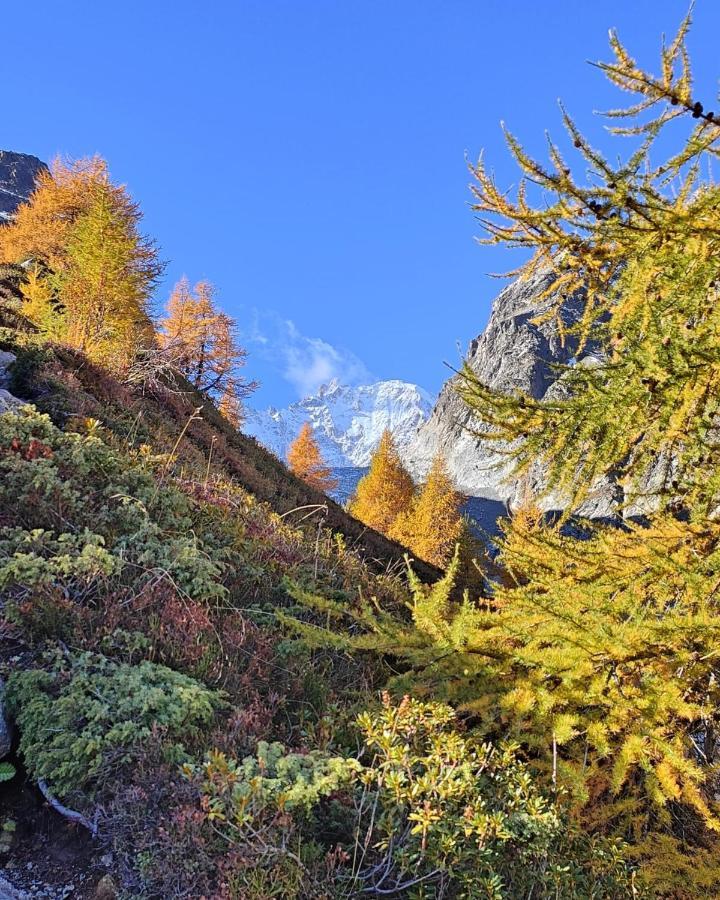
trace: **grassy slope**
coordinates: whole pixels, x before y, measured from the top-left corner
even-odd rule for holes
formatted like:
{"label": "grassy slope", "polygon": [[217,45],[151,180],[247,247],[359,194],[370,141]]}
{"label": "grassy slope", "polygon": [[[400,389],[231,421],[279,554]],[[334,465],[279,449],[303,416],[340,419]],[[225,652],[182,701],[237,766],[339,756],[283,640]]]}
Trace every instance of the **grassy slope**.
{"label": "grassy slope", "polygon": [[[401,545],[366,527],[334,501],[293,475],[281,461],[252,438],[236,431],[220,414],[215,406],[185,381],[179,382],[172,391],[128,387],[75,351],[62,347],[46,347],[42,352],[25,350],[13,341],[0,341],[0,349],[9,349],[18,355],[11,386],[15,395],[34,403],[61,425],[72,416],[93,417],[118,435],[134,444],[146,443],[158,452],[171,452],[178,441],[175,466],[179,475],[185,470],[195,478],[207,469],[211,449],[210,472],[233,480],[259,500],[268,503],[277,514],[286,515],[290,523],[297,524],[305,517],[307,527],[316,528],[318,523],[339,534],[378,572],[401,567],[406,550]],[[434,567],[418,560],[413,564],[419,577],[426,582],[434,581],[441,574]],[[199,410],[199,415],[191,420],[194,410]]]}

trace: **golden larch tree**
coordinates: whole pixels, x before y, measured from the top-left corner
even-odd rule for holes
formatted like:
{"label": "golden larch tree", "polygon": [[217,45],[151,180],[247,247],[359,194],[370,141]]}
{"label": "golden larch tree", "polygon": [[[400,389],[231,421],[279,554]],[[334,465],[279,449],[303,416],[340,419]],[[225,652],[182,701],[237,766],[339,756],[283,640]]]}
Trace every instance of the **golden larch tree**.
{"label": "golden larch tree", "polygon": [[94,185],[92,200],[88,209],[79,216],[68,236],[67,249],[67,263],[56,278],[60,297],[66,310],[67,322],[66,339],[95,359],[107,364],[124,366],[131,362],[137,350],[152,343],[154,333],[150,318],[150,300],[153,288],[162,270],[153,243],[139,234],[137,227],[141,215],[137,206],[122,189],[107,182]]}
{"label": "golden larch tree", "polygon": [[372,458],[369,472],[360,481],[349,507],[351,514],[370,527],[387,535],[398,516],[407,510],[413,498],[414,492],[414,485],[411,477],[401,460],[391,433],[386,429]]}
{"label": "golden larch tree", "polygon": [[62,340],[65,335],[65,321],[64,308],[58,303],[57,298],[47,271],[39,263],[31,263],[28,268],[19,286],[23,301],[22,312],[38,329],[40,334],[54,340]]}
{"label": "golden larch tree", "polygon": [[95,186],[109,183],[107,164],[99,156],[91,158],[69,161],[58,158],[52,162],[50,169],[41,171],[36,178],[36,188],[29,200],[19,206],[12,222],[0,228],[0,257],[5,263],[25,262],[30,259],[42,260],[51,271],[59,271],[64,267],[70,231],[80,215],[88,210],[91,204]]}
{"label": "golden larch tree", "polygon": [[225,413],[234,410],[230,419],[240,421],[242,417],[242,402],[257,386],[255,382],[249,382],[238,375],[238,369],[245,365],[248,352],[238,343],[236,322],[216,306],[214,285],[205,281],[198,282],[192,289],[187,278],[183,277],[174,287],[169,299],[165,318],[161,322],[161,340],[173,363],[198,390],[224,403]]}
{"label": "golden larch tree", "polygon": [[18,210],[14,221],[0,229],[0,258],[9,263],[33,264],[26,288],[27,314],[47,334],[76,346],[96,361],[123,368],[131,362],[137,350],[152,343],[155,337],[150,318],[150,297],[163,268],[154,243],[139,232],[142,214],[123,186],[112,184],[105,162],[98,157],[72,162],[56,160],[50,171],[40,173],[34,193]]}
{"label": "golden larch tree", "polygon": [[326,493],[337,487],[337,479],[333,478],[331,471],[324,462],[309,423],[304,423],[297,437],[289,447],[287,455],[288,465],[291,471],[312,486]]}
{"label": "golden larch tree", "polygon": [[389,536],[406,546],[421,559],[440,567],[446,566],[452,557],[454,550],[462,535],[464,526],[461,509],[464,498],[455,489],[447,470],[443,456],[439,453],[434,460],[425,482],[408,507],[400,513],[389,529]]}

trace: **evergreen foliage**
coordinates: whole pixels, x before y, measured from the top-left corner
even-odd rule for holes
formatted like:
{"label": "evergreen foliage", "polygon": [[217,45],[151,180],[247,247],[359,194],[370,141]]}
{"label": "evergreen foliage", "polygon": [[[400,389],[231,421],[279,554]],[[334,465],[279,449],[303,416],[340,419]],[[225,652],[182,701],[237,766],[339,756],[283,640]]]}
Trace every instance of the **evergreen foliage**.
{"label": "evergreen foliage", "polygon": [[322,492],[327,493],[336,488],[338,483],[323,460],[318,446],[309,423],[304,423],[297,437],[288,448],[287,460],[290,470],[309,484]]}
{"label": "evergreen foliage", "polygon": [[219,580],[223,565],[210,559],[207,550],[190,529],[192,508],[185,495],[168,485],[160,492],[152,472],[141,457],[133,461],[123,458],[96,433],[79,434],[61,431],[29,405],[18,412],[0,415],[0,473],[4,500],[0,515],[0,586],[11,606],[22,612],[26,600],[40,601],[43,596],[94,594],[103,581],[139,588],[162,573],[193,598],[208,601],[222,597],[225,592]]}
{"label": "evergreen foliage", "polygon": [[[9,708],[16,718],[21,734],[20,751],[34,779],[46,779],[52,791],[64,796],[80,789],[90,792],[141,749],[143,742],[197,738],[200,728],[210,723],[219,704],[219,697],[191,678],[147,661],[134,665],[120,664],[97,654],[84,653],[67,659],[59,653],[49,667],[13,673],[8,681],[6,695]],[[173,756],[183,755],[182,746],[172,748]]]}
{"label": "evergreen foliage", "polygon": [[414,485],[411,477],[401,460],[390,432],[386,429],[371,460],[369,472],[361,479],[349,506],[350,513],[368,526],[385,534],[389,533],[392,526],[400,514],[408,509],[414,494]]}
{"label": "evergreen foliage", "polygon": [[[443,581],[426,590],[415,579],[411,626],[370,605],[350,614],[357,626],[346,636],[335,626],[327,641],[404,658],[411,670],[397,679],[397,687],[444,696],[471,716],[480,735],[508,734],[519,741],[586,827],[631,839],[646,884],[660,897],[718,896],[720,876],[714,857],[718,850],[718,646],[720,619],[718,603],[720,474],[717,287],[720,282],[720,192],[706,163],[717,155],[720,125],[694,96],[685,40],[690,21],[686,19],[674,41],[663,47],[659,77],[640,70],[614,34],[610,36],[615,62],[599,66],[616,86],[636,94],[636,105],[611,113],[620,134],[636,141],[627,160],[614,164],[600,155],[564,113],[571,140],[589,174],[579,182],[557,146],[550,142],[551,168],[532,160],[511,134],[507,141],[525,177],[515,200],[496,184],[482,162],[474,167],[476,207],[488,232],[485,240],[534,251],[521,274],[552,271],[560,331],[578,347],[578,363],[565,368],[562,394],[544,399],[494,393],[466,366],[459,389],[487,436],[504,442],[521,475],[539,464],[548,474],[546,488],[566,499],[561,521],[551,522],[529,504],[512,518],[500,543],[502,576],[487,601],[453,601],[454,564]],[[615,525],[566,523],[602,477],[620,483],[624,496]],[[691,130],[684,145],[660,164],[651,158],[661,142],[687,121]],[[563,325],[558,308],[571,293],[582,300],[584,312],[577,326]],[[301,599],[335,617],[348,612],[306,594]],[[299,625],[306,642],[323,643],[322,629]]]}
{"label": "evergreen foliage", "polygon": [[463,534],[464,526],[461,510],[463,498],[455,489],[447,471],[443,457],[439,454],[434,460],[426,479],[407,509],[400,513],[389,529],[389,536],[408,548],[420,558],[441,568],[446,566]]}

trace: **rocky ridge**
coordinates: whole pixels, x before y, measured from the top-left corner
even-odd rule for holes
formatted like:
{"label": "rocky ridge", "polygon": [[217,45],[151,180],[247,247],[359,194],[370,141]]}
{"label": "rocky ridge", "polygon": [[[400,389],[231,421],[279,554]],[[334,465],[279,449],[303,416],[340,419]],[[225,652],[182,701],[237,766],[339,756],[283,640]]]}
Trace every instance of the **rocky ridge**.
{"label": "rocky ridge", "polygon": [[0,150],[0,221],[11,219],[20,204],[26,201],[34,190],[36,179],[40,172],[47,169],[47,165],[35,156],[9,151]]}
{"label": "rocky ridge", "polygon": [[286,459],[288,447],[306,421],[311,425],[325,462],[333,468],[367,466],[385,428],[391,431],[399,448],[404,451],[413,439],[418,428],[428,417],[432,404],[429,395],[418,386],[397,380],[383,381],[368,385],[354,386],[342,385],[336,378],[318,390],[316,394],[298,401],[283,409],[269,408],[263,411],[249,410],[243,428],[244,433],[252,436],[281,459]]}
{"label": "rocky ridge", "polygon": [[[542,295],[552,286],[551,274],[539,274],[525,280],[519,279],[506,287],[494,301],[490,318],[484,331],[470,343],[466,358],[468,365],[483,383],[499,392],[510,393],[520,390],[539,400],[561,389],[562,367],[574,364],[578,344],[571,338],[561,340],[555,319],[542,317],[558,302],[555,294]],[[525,487],[512,477],[505,447],[483,438],[483,428],[456,393],[460,375],[454,375],[443,387],[430,417],[419,429],[405,451],[405,458],[415,477],[422,479],[437,452],[442,453],[458,489],[470,496],[490,499],[512,504]],[[560,314],[566,325],[576,321],[582,309],[582,298],[574,294],[563,303]],[[544,474],[538,470],[531,475],[533,486],[539,490]],[[556,498],[544,498],[546,508],[553,508],[559,504]]]}

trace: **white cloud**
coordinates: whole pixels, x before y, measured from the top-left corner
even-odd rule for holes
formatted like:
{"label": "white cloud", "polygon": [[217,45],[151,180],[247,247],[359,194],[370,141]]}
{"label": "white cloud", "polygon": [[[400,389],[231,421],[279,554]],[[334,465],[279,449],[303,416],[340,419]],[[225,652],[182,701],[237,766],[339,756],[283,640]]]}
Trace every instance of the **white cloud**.
{"label": "white cloud", "polygon": [[371,382],[375,380],[361,360],[349,350],[337,347],[318,337],[303,335],[292,320],[283,318],[272,312],[253,310],[251,325],[243,335],[244,341],[248,347],[266,360],[275,364],[282,375],[293,387],[300,398],[314,394],[321,385],[337,378],[341,383],[351,385]]}

